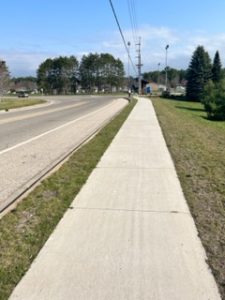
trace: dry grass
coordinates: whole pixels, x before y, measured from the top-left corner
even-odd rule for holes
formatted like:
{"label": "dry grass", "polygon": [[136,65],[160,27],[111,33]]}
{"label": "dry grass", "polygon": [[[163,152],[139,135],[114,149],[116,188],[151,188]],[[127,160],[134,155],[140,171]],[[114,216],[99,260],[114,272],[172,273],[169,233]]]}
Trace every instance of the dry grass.
{"label": "dry grass", "polygon": [[154,99],[153,104],[157,114],[168,146],[176,166],[177,171],[186,197],[208,257],[208,262],[213,272],[216,279],[223,298],[225,300],[225,122],[215,122],[207,120],[206,115],[201,104],[197,103],[159,99]]}
{"label": "dry grass", "polygon": [[45,100],[37,99],[32,99],[30,98],[26,99],[8,98],[2,98],[0,102],[0,110],[6,110],[6,111],[11,109],[16,108],[24,107],[33,105],[45,103],[46,102]]}

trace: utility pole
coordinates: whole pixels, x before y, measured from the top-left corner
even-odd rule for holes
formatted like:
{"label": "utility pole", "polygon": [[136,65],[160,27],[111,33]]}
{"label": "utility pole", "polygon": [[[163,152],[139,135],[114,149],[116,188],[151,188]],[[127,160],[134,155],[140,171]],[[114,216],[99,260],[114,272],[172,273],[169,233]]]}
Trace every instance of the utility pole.
{"label": "utility pole", "polygon": [[168,51],[169,45],[166,45],[165,50],[166,50],[165,63],[165,82],[166,92],[168,90],[168,86],[167,88],[168,82],[168,74],[167,73],[168,69],[167,65],[168,63],[167,59],[168,61]]}
{"label": "utility pole", "polygon": [[136,66],[138,67],[138,92],[140,96],[142,92],[141,76],[141,68],[143,65],[141,62],[141,37],[139,37],[139,43],[136,44],[136,46],[138,46],[137,52],[138,56],[137,55],[138,63]]}

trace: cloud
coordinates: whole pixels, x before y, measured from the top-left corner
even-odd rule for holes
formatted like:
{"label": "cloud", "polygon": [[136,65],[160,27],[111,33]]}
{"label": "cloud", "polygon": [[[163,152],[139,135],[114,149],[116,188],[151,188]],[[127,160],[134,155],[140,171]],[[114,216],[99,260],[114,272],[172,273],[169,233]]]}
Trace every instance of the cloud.
{"label": "cloud", "polygon": [[36,71],[41,62],[43,62],[46,58],[55,56],[55,53],[43,52],[30,51],[26,51],[10,50],[8,51],[4,49],[0,51],[1,59],[5,60],[12,76],[30,76],[30,75],[34,76],[36,75]]}
{"label": "cloud", "polygon": [[[187,68],[193,52],[198,45],[203,45],[213,59],[215,51],[219,50],[222,62],[225,63],[225,58],[223,54],[223,49],[225,42],[225,32],[215,34],[202,31],[183,31],[167,27],[157,27],[147,25],[140,27],[137,36],[141,36],[141,45],[143,66],[142,71],[156,70],[160,62],[162,70],[165,66],[165,46],[169,43],[168,56],[168,66],[176,68]],[[8,49],[0,49],[0,58],[6,61],[12,76],[20,76],[35,75],[37,69],[41,62],[50,57],[55,57],[61,55],[75,55],[80,60],[83,55],[92,52],[108,52],[121,59],[125,65],[126,70],[128,58],[120,35],[118,31],[112,32],[102,32],[96,35],[94,39],[93,35],[85,36],[85,40],[81,39],[79,43],[66,39],[59,45],[58,41],[52,41],[48,43],[41,42],[42,47],[34,46],[29,45],[27,51],[25,45],[18,50]],[[124,34],[126,41],[131,41],[130,52],[134,64],[137,64],[136,41],[134,41],[132,29],[124,30]]]}
{"label": "cloud", "polygon": [[[131,45],[130,49],[130,53],[135,65],[137,62],[136,58],[137,54],[137,47],[136,45],[139,41],[139,35],[141,38],[141,46],[142,60],[144,65],[143,67],[143,71],[147,71],[150,69],[156,69],[159,62],[161,63],[161,66],[163,66],[165,59],[165,47],[168,43],[171,49],[178,46],[181,40],[178,32],[169,28],[163,27],[154,27],[147,25],[139,29],[135,37],[132,30],[124,30],[124,36],[126,41],[130,41]],[[119,58],[127,65],[127,56],[121,37],[118,32],[114,32],[114,33],[110,35],[110,40],[106,40],[102,42],[102,46],[106,52],[110,51]]]}
{"label": "cloud", "polygon": [[[143,65],[143,71],[156,70],[159,62],[161,64],[161,68],[165,68],[165,46],[169,43],[168,56],[168,65],[175,68],[187,68],[189,64],[192,54],[198,45],[203,45],[213,59],[215,51],[219,50],[222,62],[225,63],[225,58],[223,54],[223,50],[225,42],[225,32],[223,33],[212,34],[202,31],[197,30],[195,31],[181,31],[165,27],[154,27],[146,25],[139,29],[138,35],[141,36],[142,57]],[[127,63],[127,59],[120,35],[115,33],[110,36],[110,40],[103,43],[103,46],[106,47],[106,50],[110,49],[126,63]],[[132,31],[128,30],[123,32],[127,41],[131,41],[131,52],[134,62],[135,60],[135,50]]]}

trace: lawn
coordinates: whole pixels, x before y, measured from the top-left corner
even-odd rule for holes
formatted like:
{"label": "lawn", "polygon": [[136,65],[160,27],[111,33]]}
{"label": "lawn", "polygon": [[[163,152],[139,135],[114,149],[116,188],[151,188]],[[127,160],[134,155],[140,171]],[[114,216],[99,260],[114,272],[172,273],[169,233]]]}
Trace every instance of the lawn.
{"label": "lawn", "polygon": [[218,284],[223,299],[225,299],[225,122],[218,122],[208,120],[202,104],[193,102],[170,100],[156,98],[153,103],[169,149],[174,160],[184,193],[195,221],[200,236],[208,257],[208,262],[213,272]]}
{"label": "lawn", "polygon": [[71,157],[60,169],[44,181],[12,211],[0,219],[0,300],[7,300],[13,289],[30,266],[30,265],[62,217],[81,188],[118,131],[134,106],[136,102],[132,101],[119,115],[104,128],[91,140],[71,156]]}
{"label": "lawn", "polygon": [[6,111],[10,109],[24,107],[39,104],[45,103],[46,102],[45,100],[37,99],[29,99],[31,98],[26,99],[8,98],[2,98],[0,102],[0,110],[6,110]]}

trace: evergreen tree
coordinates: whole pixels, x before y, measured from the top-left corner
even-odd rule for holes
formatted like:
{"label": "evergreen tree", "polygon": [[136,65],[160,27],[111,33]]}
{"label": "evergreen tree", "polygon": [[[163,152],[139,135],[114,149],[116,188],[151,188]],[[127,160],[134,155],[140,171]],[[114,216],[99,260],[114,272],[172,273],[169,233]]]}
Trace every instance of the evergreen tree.
{"label": "evergreen tree", "polygon": [[53,59],[49,58],[47,59],[42,63],[41,63],[37,71],[37,81],[39,88],[45,89],[43,90],[48,93],[67,94],[76,92],[76,85],[78,81],[78,61],[75,56],[65,57],[60,57],[62,56]]}
{"label": "evergreen tree", "polygon": [[214,58],[213,62],[212,73],[212,79],[214,83],[219,83],[222,78],[222,66],[220,58],[219,52],[217,51]]}
{"label": "evergreen tree", "polygon": [[91,53],[88,55],[84,55],[81,60],[79,71],[80,73],[80,77],[82,88],[87,91],[91,91],[96,88],[100,91],[103,90],[111,90],[114,88],[118,89],[123,86],[124,71],[124,67],[122,62],[118,59],[114,58],[111,54],[107,53],[95,54]]}
{"label": "evergreen tree", "polygon": [[211,60],[209,56],[208,52],[205,51],[203,46],[198,46],[194,52],[187,72],[187,81],[188,79],[187,88],[187,92],[186,94],[187,98],[193,101],[200,101],[205,86],[207,82],[211,79],[212,75],[212,71]]}
{"label": "evergreen tree", "polygon": [[225,84],[224,80],[219,80],[221,81],[214,83],[211,79],[206,85],[204,89],[204,92],[202,98],[202,102],[204,106],[207,113],[209,119],[220,120],[225,120]]}

